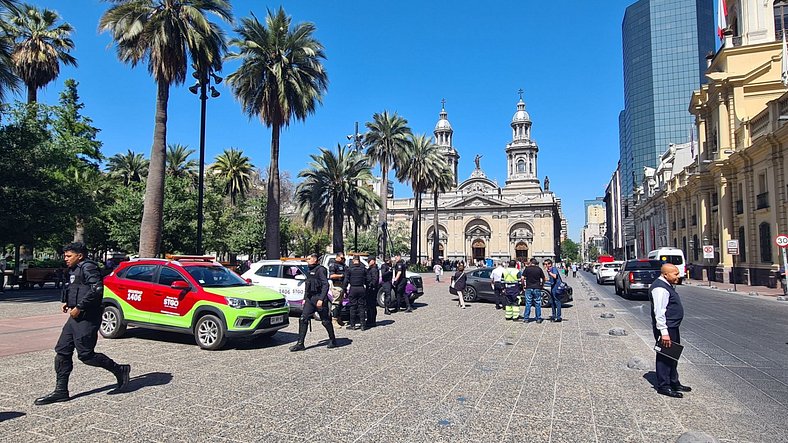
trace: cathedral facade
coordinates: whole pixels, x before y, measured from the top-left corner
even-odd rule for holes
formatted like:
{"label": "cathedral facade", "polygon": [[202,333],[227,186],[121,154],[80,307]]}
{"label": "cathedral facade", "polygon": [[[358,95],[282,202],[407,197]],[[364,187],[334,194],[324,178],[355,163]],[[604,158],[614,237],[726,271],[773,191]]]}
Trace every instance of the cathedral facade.
{"label": "cathedral facade", "polygon": [[[434,131],[435,143],[441,148],[454,176],[454,185],[450,191],[439,195],[437,207],[439,225],[437,238],[433,229],[435,208],[432,194],[423,194],[420,226],[420,251],[411,251],[411,255],[418,255],[421,261],[431,258],[433,243],[437,239],[441,258],[471,262],[489,258],[499,260],[536,258],[540,261],[547,258],[555,260],[559,257],[561,240],[566,237],[566,224],[563,218],[560,199],[549,189],[549,180],[546,176],[543,184],[538,177],[538,145],[531,138],[531,120],[521,96],[511,122],[512,138],[503,151],[507,165],[507,178],[503,187],[487,176],[481,166],[481,155],[474,157],[475,168],[469,177],[460,182],[457,175],[460,156],[453,144],[453,129],[443,107]],[[414,198],[389,199],[388,206],[388,224],[400,222],[410,227],[414,214]]]}

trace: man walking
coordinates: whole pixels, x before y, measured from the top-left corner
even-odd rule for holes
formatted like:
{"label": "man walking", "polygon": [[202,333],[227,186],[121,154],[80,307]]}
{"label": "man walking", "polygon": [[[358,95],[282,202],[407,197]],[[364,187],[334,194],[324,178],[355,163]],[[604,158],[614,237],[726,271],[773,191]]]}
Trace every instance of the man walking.
{"label": "man walking", "polygon": [[505,303],[503,292],[503,278],[504,268],[503,263],[499,261],[495,269],[491,273],[491,283],[495,296],[496,309],[500,310],[504,307]]}
{"label": "man walking", "polygon": [[519,306],[517,302],[517,298],[520,292],[520,279],[521,275],[516,268],[516,260],[510,260],[508,268],[504,269],[503,274],[503,280],[504,290],[506,298],[505,315],[505,320],[516,320],[519,316]]}
{"label": "man walking", "polygon": [[400,254],[396,254],[395,257],[393,284],[396,289],[396,310],[400,309],[401,305],[401,300],[404,299],[406,307],[405,312],[412,313],[412,308],[410,304],[409,295],[405,293],[407,281],[406,275],[407,271],[407,263],[402,259]]}
{"label": "man walking", "polygon": [[322,324],[327,331],[329,338],[329,342],[326,348],[333,348],[337,346],[335,334],[329,312],[328,287],[328,281],[325,268],[318,263],[318,254],[311,254],[307,259],[308,271],[305,283],[304,300],[302,313],[299,319],[299,335],[297,343],[288,349],[292,352],[301,351],[305,349],[304,342],[310,320],[316,312],[318,314]]}
{"label": "man walking", "polygon": [[443,269],[441,265],[439,265],[441,264],[436,262],[433,268],[434,274],[435,272],[436,282],[440,282],[440,277],[443,273]]}
{"label": "man walking", "polygon": [[376,257],[372,257],[368,259],[367,280],[367,297],[366,301],[367,305],[367,327],[372,327],[376,326],[377,302],[377,296],[380,286],[380,271],[376,263]]}
{"label": "man walking", "polygon": [[[538,261],[533,257],[523,271],[523,276],[525,280],[525,309],[523,315],[525,323],[535,321],[542,324],[543,320],[541,314],[542,291],[544,286],[545,276],[543,271],[538,265]],[[530,315],[531,307],[532,301],[535,306],[535,313],[536,317],[531,320]]]}
{"label": "man walking", "polygon": [[[679,282],[679,270],[674,264],[663,264],[661,268],[661,276],[654,281],[649,290],[649,297],[651,304],[651,313],[653,332],[655,339],[660,340],[663,347],[668,348],[674,343],[680,343],[679,327],[683,319],[684,313],[680,298],[674,286]],[[657,392],[662,395],[677,398],[683,398],[682,392],[690,392],[691,388],[680,383],[677,370],[678,362],[657,352],[656,358]]]}
{"label": "man walking", "polygon": [[34,405],[45,405],[69,400],[68,381],[73,368],[72,356],[75,349],[79,360],[88,365],[102,368],[112,373],[116,378],[117,386],[114,392],[118,393],[123,391],[129,384],[130,364],[118,364],[104,354],[95,352],[102,313],[103,283],[101,274],[96,263],[87,259],[87,248],[83,243],[75,242],[64,246],[65,263],[69,269],[69,279],[62,291],[62,312],[70,315],[63,328],[55,349],[56,388],[53,392],[35,400]]}

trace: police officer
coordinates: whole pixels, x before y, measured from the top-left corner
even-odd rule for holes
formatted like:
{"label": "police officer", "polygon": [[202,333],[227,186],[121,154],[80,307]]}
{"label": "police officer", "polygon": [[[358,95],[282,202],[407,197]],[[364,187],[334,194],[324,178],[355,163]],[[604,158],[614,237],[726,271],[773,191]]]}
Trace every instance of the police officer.
{"label": "police officer", "polygon": [[400,254],[396,254],[395,257],[394,276],[392,281],[394,286],[396,289],[396,310],[399,310],[402,305],[402,300],[404,299],[406,307],[405,312],[412,312],[412,308],[410,302],[409,297],[406,293],[406,288],[407,280],[406,276],[408,264],[402,259]]}
{"label": "police officer", "polygon": [[367,312],[366,300],[367,282],[367,271],[362,265],[358,256],[353,256],[352,263],[347,269],[345,273],[345,285],[349,301],[350,317],[347,329],[358,329],[367,330]]}
{"label": "police officer", "polygon": [[384,315],[390,315],[391,313],[390,309],[392,305],[392,288],[393,271],[392,264],[390,259],[385,259],[383,264],[380,269],[381,277],[381,282],[383,290],[384,300]]}
{"label": "police officer", "polygon": [[99,327],[101,323],[103,289],[102,276],[95,262],[87,260],[87,249],[83,243],[77,242],[64,246],[65,263],[69,269],[69,279],[62,291],[62,311],[70,315],[63,328],[55,349],[56,354],[55,358],[56,386],[53,392],[34,401],[35,405],[45,405],[69,400],[68,381],[73,368],[72,356],[75,349],[79,360],[88,365],[104,368],[115,375],[117,383],[114,393],[122,392],[129,384],[130,365],[126,364],[120,365],[102,353],[95,353]]}
{"label": "police officer", "polygon": [[367,297],[366,301],[367,305],[367,327],[372,327],[376,326],[377,302],[377,296],[380,286],[380,270],[376,263],[376,258],[372,257],[368,261],[369,265],[367,272]]}
{"label": "police officer", "polygon": [[519,316],[519,305],[517,301],[520,291],[520,281],[521,275],[516,268],[516,260],[510,260],[508,267],[504,269],[503,276],[504,293],[506,297],[505,316],[505,320],[516,320]]}
{"label": "police officer", "polygon": [[308,271],[305,283],[304,300],[302,313],[299,322],[299,335],[297,343],[290,348],[290,352],[301,351],[305,349],[304,342],[310,320],[316,312],[317,313],[329,336],[329,342],[327,348],[333,348],[337,346],[335,335],[329,312],[328,285],[328,281],[325,268],[318,264],[318,254],[313,254],[307,257]]}
{"label": "police officer", "polygon": [[329,266],[329,278],[332,282],[332,289],[333,303],[335,310],[334,318],[339,326],[345,325],[341,318],[341,313],[344,299],[346,294],[344,281],[347,268],[345,261],[344,253],[338,251],[334,263]]}

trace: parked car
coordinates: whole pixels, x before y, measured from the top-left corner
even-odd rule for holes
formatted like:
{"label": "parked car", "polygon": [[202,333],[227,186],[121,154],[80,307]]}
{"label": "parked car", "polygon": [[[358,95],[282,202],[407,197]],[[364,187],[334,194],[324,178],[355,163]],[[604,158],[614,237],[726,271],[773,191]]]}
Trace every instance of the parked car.
{"label": "parked car", "polygon": [[623,262],[621,261],[614,261],[616,262],[602,263],[596,273],[596,280],[597,284],[602,285],[608,283],[613,282],[614,278],[616,274],[620,269]]}
{"label": "parked car", "polygon": [[663,263],[661,260],[643,259],[632,260],[626,261],[614,278],[615,293],[626,298],[636,293],[647,293],[650,286],[661,274],[660,269]]}
{"label": "parked car", "polygon": [[[413,303],[418,298],[424,294],[422,275],[410,271],[406,271],[406,278],[416,287],[416,291],[410,295],[410,302]],[[335,262],[336,254],[325,254],[322,258],[320,263],[327,269]],[[378,293],[377,298],[378,307],[384,307],[385,303],[383,289],[381,288]],[[363,266],[368,267],[367,255],[359,255],[359,258]],[[348,264],[354,254],[345,254],[346,263]],[[382,260],[377,260],[378,267],[382,266]]]}
{"label": "parked car", "polygon": [[242,274],[243,278],[257,285],[277,291],[286,298],[290,307],[290,313],[295,315],[301,313],[303,309],[304,287],[308,268],[307,262],[296,259],[294,260],[264,260],[251,264],[249,270]]}
{"label": "parked car", "polygon": [[[495,294],[491,284],[491,273],[494,268],[490,267],[486,267],[467,272],[466,288],[463,294],[464,300],[468,302],[484,301],[495,302],[496,300]],[[563,305],[573,301],[573,289],[567,283],[567,289],[561,299]],[[542,290],[542,298],[541,303],[544,308],[550,306],[550,295],[549,288]],[[521,289],[520,293],[521,297],[521,304],[524,304],[524,293]]]}
{"label": "parked car", "polygon": [[596,274],[601,265],[600,263],[595,263],[591,265],[590,271],[592,274]]}
{"label": "parked car", "polygon": [[248,283],[235,273],[209,257],[173,256],[168,259],[146,258],[122,262],[111,274],[104,278],[103,312],[100,332],[103,337],[112,339],[121,337],[129,326],[133,326],[192,334],[200,347],[209,350],[220,349],[229,338],[255,335],[270,336],[289,324],[288,313],[289,307],[285,298],[275,291]]}

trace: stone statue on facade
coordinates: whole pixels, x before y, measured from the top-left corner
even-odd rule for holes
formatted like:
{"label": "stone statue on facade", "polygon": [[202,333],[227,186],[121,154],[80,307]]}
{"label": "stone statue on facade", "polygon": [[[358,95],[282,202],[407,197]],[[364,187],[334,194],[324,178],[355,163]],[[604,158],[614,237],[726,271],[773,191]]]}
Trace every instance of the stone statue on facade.
{"label": "stone statue on facade", "polygon": [[548,176],[545,176],[544,183],[544,190],[545,192],[549,191],[549,189],[550,181]]}
{"label": "stone statue on facade", "polygon": [[480,169],[480,160],[482,157],[482,155],[477,154],[474,159],[475,164],[476,168],[476,169]]}

